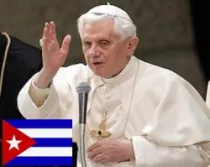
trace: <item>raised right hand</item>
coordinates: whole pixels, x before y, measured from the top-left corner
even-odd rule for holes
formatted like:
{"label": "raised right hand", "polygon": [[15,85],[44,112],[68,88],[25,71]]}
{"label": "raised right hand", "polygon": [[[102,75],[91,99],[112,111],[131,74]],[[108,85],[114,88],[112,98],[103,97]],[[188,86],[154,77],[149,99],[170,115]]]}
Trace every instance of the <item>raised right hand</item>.
{"label": "raised right hand", "polygon": [[54,22],[52,20],[50,23],[46,22],[43,30],[42,43],[42,53],[43,67],[41,71],[39,73],[37,77],[36,79],[35,77],[35,84],[40,88],[44,88],[48,87],[52,80],[54,76],[57,72],[59,68],[63,65],[68,55],[70,45],[71,41],[71,36],[67,34],[63,40],[62,45],[60,48],[57,38],[56,30],[56,26]]}

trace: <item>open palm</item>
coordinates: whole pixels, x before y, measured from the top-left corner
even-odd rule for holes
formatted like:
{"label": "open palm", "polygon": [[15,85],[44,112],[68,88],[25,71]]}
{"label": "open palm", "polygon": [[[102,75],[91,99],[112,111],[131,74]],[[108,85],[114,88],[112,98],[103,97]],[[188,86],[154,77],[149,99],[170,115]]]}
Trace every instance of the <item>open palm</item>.
{"label": "open palm", "polygon": [[57,38],[56,30],[56,26],[54,22],[52,21],[49,23],[45,23],[45,25],[43,30],[42,43],[43,41],[42,48],[43,67],[46,71],[47,71],[51,73],[56,73],[59,68],[63,65],[66,59],[68,54],[71,41],[71,36],[67,34],[63,40],[61,47],[59,45]]}

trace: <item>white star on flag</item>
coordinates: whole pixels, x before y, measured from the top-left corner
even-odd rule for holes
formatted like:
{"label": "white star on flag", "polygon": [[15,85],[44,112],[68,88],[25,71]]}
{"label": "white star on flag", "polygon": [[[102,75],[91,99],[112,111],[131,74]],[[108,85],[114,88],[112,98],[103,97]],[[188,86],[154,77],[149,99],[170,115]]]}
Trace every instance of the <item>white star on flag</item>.
{"label": "white star on flag", "polygon": [[13,149],[11,148],[17,148],[15,149],[19,150],[18,144],[22,141],[20,140],[16,140],[15,134],[14,136],[13,134],[12,140],[6,140],[10,145],[9,150]]}

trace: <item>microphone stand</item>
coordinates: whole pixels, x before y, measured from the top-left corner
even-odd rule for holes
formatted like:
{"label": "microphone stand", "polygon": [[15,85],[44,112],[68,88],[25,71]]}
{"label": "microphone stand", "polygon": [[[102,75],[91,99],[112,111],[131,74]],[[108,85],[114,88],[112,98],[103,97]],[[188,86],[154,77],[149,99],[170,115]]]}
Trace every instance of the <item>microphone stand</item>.
{"label": "microphone stand", "polygon": [[90,90],[90,86],[86,82],[81,82],[77,88],[77,90],[79,98],[79,115],[80,113],[79,122],[79,140],[79,148],[80,158],[82,166],[83,167],[87,167],[86,161],[85,150],[85,138],[86,118],[87,102],[88,98],[88,94]]}
{"label": "microphone stand", "polygon": [[79,131],[80,129],[79,143],[80,143],[79,146],[80,152],[80,156],[82,167],[87,167],[86,163],[85,152],[85,124],[83,123],[80,124],[80,127]]}

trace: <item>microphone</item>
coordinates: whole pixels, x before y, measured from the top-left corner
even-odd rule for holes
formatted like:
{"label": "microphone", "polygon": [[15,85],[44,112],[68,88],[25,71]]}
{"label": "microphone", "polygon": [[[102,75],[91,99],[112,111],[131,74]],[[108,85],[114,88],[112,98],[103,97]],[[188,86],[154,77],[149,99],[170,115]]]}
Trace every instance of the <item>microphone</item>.
{"label": "microphone", "polygon": [[79,141],[80,156],[82,167],[86,167],[85,152],[85,131],[86,117],[87,105],[88,97],[88,93],[89,93],[91,88],[87,82],[81,82],[76,88],[78,94],[79,106],[79,126],[80,124],[79,132],[80,136],[79,137],[80,143]]}
{"label": "microphone", "polygon": [[86,124],[86,112],[87,108],[88,94],[91,88],[90,88],[89,84],[85,82],[81,82],[76,88],[77,92],[78,92],[79,102],[79,124]]}

